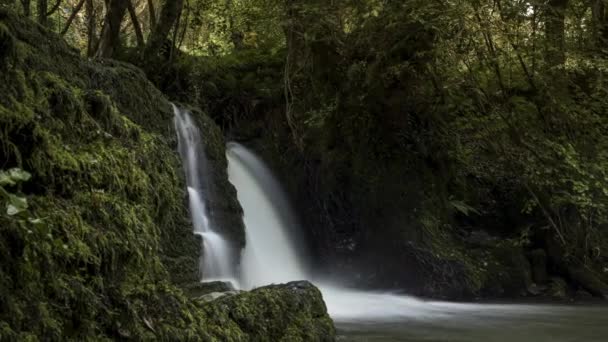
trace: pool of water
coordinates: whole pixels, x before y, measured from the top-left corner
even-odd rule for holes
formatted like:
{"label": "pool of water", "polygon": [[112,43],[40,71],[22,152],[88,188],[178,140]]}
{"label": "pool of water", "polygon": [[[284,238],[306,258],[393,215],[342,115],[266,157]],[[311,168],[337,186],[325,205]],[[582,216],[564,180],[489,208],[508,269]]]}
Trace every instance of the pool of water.
{"label": "pool of water", "polygon": [[402,315],[397,315],[367,318],[362,315],[339,315],[334,318],[338,332],[338,341],[353,341],[386,342],[390,341],[427,342],[478,342],[604,342],[608,341],[608,306],[596,305],[571,305],[487,304],[467,304],[432,302],[419,302],[416,308]]}

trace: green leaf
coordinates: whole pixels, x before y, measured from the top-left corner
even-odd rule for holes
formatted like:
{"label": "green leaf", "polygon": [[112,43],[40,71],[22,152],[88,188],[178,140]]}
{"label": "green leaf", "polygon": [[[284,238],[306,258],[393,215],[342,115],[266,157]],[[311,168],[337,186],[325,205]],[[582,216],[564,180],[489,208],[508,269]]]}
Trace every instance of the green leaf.
{"label": "green leaf", "polygon": [[0,186],[5,186],[7,185],[12,186],[16,184],[14,181],[7,172],[3,171],[0,171]]}
{"label": "green leaf", "polygon": [[28,172],[18,168],[14,168],[10,170],[9,171],[10,177],[15,181],[19,182],[23,182],[27,181],[31,178],[31,174]]}
{"label": "green leaf", "polygon": [[27,181],[31,178],[31,174],[21,169],[17,168],[13,168],[8,171],[0,171],[0,186],[13,186],[18,183]]}
{"label": "green leaf", "polygon": [[28,207],[27,199],[25,197],[21,197],[11,194],[9,196],[9,202],[7,205],[7,210],[6,212],[9,216],[13,216],[18,214],[26,210]]}
{"label": "green leaf", "polygon": [[449,202],[452,207],[466,216],[468,216],[472,213],[479,215],[481,215],[479,211],[472,207],[462,201],[454,200],[452,200]]}
{"label": "green leaf", "polygon": [[38,218],[28,218],[28,220],[31,224],[36,225],[40,225],[44,223],[42,219]]}

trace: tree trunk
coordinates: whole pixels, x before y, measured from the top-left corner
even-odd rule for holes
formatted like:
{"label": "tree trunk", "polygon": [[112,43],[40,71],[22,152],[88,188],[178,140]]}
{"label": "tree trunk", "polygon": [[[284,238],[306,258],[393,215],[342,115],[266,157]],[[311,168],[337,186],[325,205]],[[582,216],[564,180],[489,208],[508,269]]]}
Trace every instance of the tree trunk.
{"label": "tree trunk", "polygon": [[146,47],[145,56],[148,57],[153,57],[159,53],[166,39],[178,18],[179,17],[183,7],[184,0],[165,0],[165,1],[161,10],[160,16],[158,21],[153,28]]}
{"label": "tree trunk", "polygon": [[47,25],[47,21],[48,1],[46,0],[38,0],[37,3],[37,15],[39,24],[45,26]]}
{"label": "tree trunk", "polygon": [[153,29],[156,25],[156,11],[155,9],[153,0],[148,0],[147,2],[148,6],[149,16],[149,26],[150,30],[154,30]]}
{"label": "tree trunk", "polygon": [[606,48],[606,44],[608,43],[608,15],[606,12],[606,0],[593,0],[592,5],[591,3],[592,17],[593,49],[599,52],[603,52]]}
{"label": "tree trunk", "polygon": [[85,1],[86,0],[80,0],[72,12],[72,13],[68,19],[63,30],[61,31],[61,35],[65,35],[67,32],[73,21],[78,13],[81,9]]}
{"label": "tree trunk", "polygon": [[138,48],[143,49],[145,44],[143,35],[136,11],[133,5],[132,0],[127,0],[127,4],[129,13],[130,15],[131,21],[133,25],[136,36]]}
{"label": "tree trunk", "polygon": [[61,4],[62,0],[56,0],[56,1],[52,8],[48,11],[47,10],[46,16],[48,17],[55,13],[59,8]]}
{"label": "tree trunk", "polygon": [[546,12],[545,29],[546,41],[545,56],[548,69],[552,69],[565,63],[565,14],[568,4],[568,0],[549,0],[547,4]]}
{"label": "tree trunk", "polygon": [[92,57],[95,52],[95,47],[97,46],[96,19],[95,6],[94,8],[93,0],[86,0],[86,6],[85,8],[87,24],[87,33],[88,37],[87,44],[87,56]]}
{"label": "tree trunk", "polygon": [[120,42],[120,30],[122,21],[127,9],[127,1],[123,0],[106,0],[106,6],[107,10],[104,25],[102,30],[98,49],[95,56],[99,58],[111,58]]}
{"label": "tree trunk", "polygon": [[31,13],[31,8],[30,3],[31,5],[31,0],[21,0],[22,5],[23,9],[23,12],[26,17],[30,17]]}

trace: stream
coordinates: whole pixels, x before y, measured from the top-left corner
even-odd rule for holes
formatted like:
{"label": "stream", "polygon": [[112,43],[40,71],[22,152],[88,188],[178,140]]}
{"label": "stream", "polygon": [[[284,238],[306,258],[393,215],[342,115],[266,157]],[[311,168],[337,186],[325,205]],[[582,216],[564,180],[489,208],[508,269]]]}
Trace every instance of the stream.
{"label": "stream", "polygon": [[479,341],[496,342],[599,342],[608,340],[608,307],[593,305],[529,305],[507,304],[462,304],[429,302],[427,309],[414,316],[408,317],[395,317],[391,319],[379,319],[359,317],[358,319],[334,317],[340,341],[356,341],[383,342],[393,341],[416,342],[444,342],[475,342]]}

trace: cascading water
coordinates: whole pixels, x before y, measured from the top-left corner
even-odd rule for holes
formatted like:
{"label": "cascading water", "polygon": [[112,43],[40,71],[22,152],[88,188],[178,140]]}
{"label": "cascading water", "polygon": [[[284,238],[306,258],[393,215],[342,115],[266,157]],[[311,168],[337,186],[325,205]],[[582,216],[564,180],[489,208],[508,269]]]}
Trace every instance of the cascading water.
{"label": "cascading water", "polygon": [[[262,161],[243,146],[236,143],[229,143],[227,147],[228,173],[230,181],[237,188],[237,196],[244,211],[244,220],[246,228],[246,244],[241,263],[241,284],[246,288],[274,283],[298,280],[312,279],[311,273],[307,272],[302,255],[295,246],[297,239],[287,225],[285,212],[289,213],[290,207],[277,182]],[[485,317],[524,317],[549,311],[546,306],[517,305],[491,305],[430,302],[407,296],[393,294],[354,290],[315,281],[323,294],[330,315],[338,322],[383,321],[420,321],[457,325],[463,319],[472,319],[468,324],[472,324],[480,319],[474,315],[482,310]]]}
{"label": "cascading water", "polygon": [[228,168],[229,179],[236,188],[239,201],[244,210],[244,221],[246,228],[246,246],[241,259],[241,275],[240,284],[246,288],[309,278],[301,254],[296,246],[294,235],[288,235],[287,224],[294,221],[284,195],[280,187],[268,169],[257,157],[242,146],[235,143],[230,143],[227,148]]}
{"label": "cascading water", "polygon": [[208,216],[203,195],[204,191],[203,176],[209,174],[205,169],[205,155],[199,129],[195,124],[189,112],[173,106],[175,116],[174,121],[178,139],[178,149],[184,165],[188,189],[190,215],[193,223],[194,234],[199,235],[202,240],[202,252],[199,267],[202,280],[231,280],[234,276],[234,271],[231,262],[231,250],[229,245],[223,237],[211,227]]}
{"label": "cascading water", "polygon": [[[302,248],[296,248],[297,234],[286,225],[295,223],[286,197],[270,171],[261,160],[243,146],[236,143],[229,143],[227,147],[228,173],[230,181],[237,188],[237,196],[244,211],[244,221],[246,228],[246,245],[242,258],[240,283],[247,288],[275,283],[312,279],[312,275],[304,265]],[[335,318],[380,317],[392,317],[396,315],[415,316],[421,311],[412,311],[412,308],[423,306],[424,302],[411,297],[399,296],[350,290],[342,287],[318,284],[322,290],[330,315]]]}

